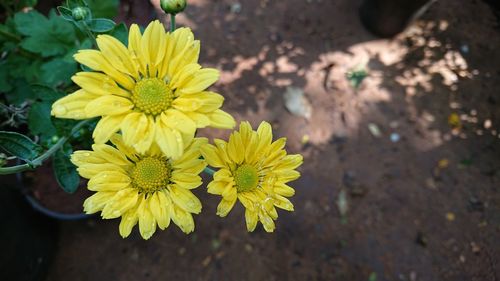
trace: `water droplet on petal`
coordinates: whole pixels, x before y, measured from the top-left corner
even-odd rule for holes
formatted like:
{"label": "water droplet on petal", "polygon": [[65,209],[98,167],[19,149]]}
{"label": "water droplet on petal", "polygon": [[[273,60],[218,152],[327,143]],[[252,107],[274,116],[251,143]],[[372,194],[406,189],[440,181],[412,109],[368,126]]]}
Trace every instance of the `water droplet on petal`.
{"label": "water droplet on petal", "polygon": [[66,113],[67,113],[67,108],[65,106],[61,105],[58,105],[53,108],[53,113],[54,111],[55,115],[62,115]]}

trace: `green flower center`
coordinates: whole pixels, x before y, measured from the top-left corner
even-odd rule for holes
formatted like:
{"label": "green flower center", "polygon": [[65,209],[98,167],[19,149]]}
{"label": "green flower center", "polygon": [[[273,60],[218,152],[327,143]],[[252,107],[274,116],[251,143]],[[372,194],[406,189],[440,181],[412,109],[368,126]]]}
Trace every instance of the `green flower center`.
{"label": "green flower center", "polygon": [[171,171],[169,163],[165,160],[157,158],[151,157],[144,158],[136,163],[136,165],[132,171],[132,183],[134,187],[138,188],[141,192],[148,193],[152,193],[166,187],[169,182],[170,174]]}
{"label": "green flower center", "polygon": [[257,169],[256,168],[252,166],[247,164],[243,164],[237,168],[234,174],[234,178],[236,185],[237,191],[239,192],[243,192],[250,191],[256,188],[259,182],[259,178]]}
{"label": "green flower center", "polygon": [[153,115],[155,116],[165,111],[170,107],[174,97],[174,93],[168,86],[165,82],[157,78],[146,78],[136,83],[132,93],[132,101],[137,109],[147,114]]}

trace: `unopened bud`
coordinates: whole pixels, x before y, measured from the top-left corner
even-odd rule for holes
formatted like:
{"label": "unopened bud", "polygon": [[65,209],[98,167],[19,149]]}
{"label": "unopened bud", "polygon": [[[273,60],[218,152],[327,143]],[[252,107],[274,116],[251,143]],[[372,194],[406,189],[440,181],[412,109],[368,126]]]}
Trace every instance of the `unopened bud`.
{"label": "unopened bud", "polygon": [[187,5],[186,0],[160,0],[160,5],[164,12],[168,13],[169,14],[176,14],[181,12],[185,9]]}
{"label": "unopened bud", "polygon": [[72,10],[72,15],[73,19],[78,21],[81,20],[85,19],[88,15],[88,9],[81,7],[77,7],[73,9]]}

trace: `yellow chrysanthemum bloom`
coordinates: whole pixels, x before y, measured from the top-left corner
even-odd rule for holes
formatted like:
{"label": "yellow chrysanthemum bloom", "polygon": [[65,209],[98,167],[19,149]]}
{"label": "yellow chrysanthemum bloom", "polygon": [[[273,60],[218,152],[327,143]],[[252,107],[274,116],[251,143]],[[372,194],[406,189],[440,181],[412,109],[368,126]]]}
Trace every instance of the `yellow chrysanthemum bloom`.
{"label": "yellow chrysanthemum bloom", "polygon": [[126,144],[133,147],[140,153],[145,153],[155,142],[164,154],[174,159],[180,157],[184,148],[194,136],[196,129],[210,126],[220,128],[232,128],[235,124],[234,118],[220,109],[224,99],[220,94],[204,90],[218,79],[219,75],[217,69],[203,68],[197,63],[200,49],[200,42],[195,40],[190,28],[180,28],[171,33],[166,33],[162,24],[158,20],[149,24],[142,35],[137,24],[131,25],[128,40],[128,48],[115,38],[108,35],[100,35],[96,38],[99,50],[80,50],[74,57],[76,61],[91,68],[93,72],[80,72],[71,78],[81,89],[55,102],[52,107],[51,114],[59,118],[82,119],[102,116],[93,133],[95,143],[106,143],[115,132],[121,130]]}
{"label": "yellow chrysanthemum bloom", "polygon": [[174,160],[166,157],[155,144],[144,154],[137,153],[125,144],[121,135],[116,134],[111,137],[111,141],[116,147],[105,144],[94,144],[91,151],[75,151],[71,158],[81,176],[88,179],[88,189],[97,192],[84,201],[84,211],[89,214],[101,211],[102,218],[107,219],[122,217],[119,229],[121,236],[125,238],[130,234],[133,227],[138,223],[140,233],[144,239],[149,239],[156,230],[156,224],[162,230],[169,226],[171,219],[185,234],[193,231],[195,226],[192,215],[200,213],[202,206],[200,201],[190,190],[200,186],[202,182],[199,174],[206,166],[205,160],[200,159],[200,146],[208,141],[203,138],[195,138],[186,148],[182,157]]}
{"label": "yellow chrysanthemum bloom", "polygon": [[259,220],[267,232],[272,232],[275,228],[274,220],[278,218],[276,207],[293,212],[293,205],[286,197],[294,196],[295,190],[286,184],[296,179],[301,175],[295,169],[303,163],[303,158],[300,154],[288,155],[284,148],[287,139],[281,138],[272,143],[272,130],[270,124],[263,121],[255,132],[248,122],[242,122],[239,130],[232,133],[228,142],[218,139],[214,139],[215,145],[205,144],[201,146],[201,153],[209,165],[220,169],[213,175],[214,180],[208,184],[208,192],[212,194],[221,195],[222,199],[217,208],[217,215],[225,217],[233,207],[237,199],[241,202],[245,209],[246,224],[248,231],[254,231]]}

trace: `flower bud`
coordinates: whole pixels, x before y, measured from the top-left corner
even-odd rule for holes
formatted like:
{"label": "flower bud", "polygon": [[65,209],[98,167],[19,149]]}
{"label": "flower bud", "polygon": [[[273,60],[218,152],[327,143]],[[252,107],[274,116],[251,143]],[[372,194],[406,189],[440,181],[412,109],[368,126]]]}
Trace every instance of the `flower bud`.
{"label": "flower bud", "polygon": [[163,11],[169,14],[176,14],[181,12],[185,9],[187,5],[186,0],[160,0],[160,4]]}
{"label": "flower bud", "polygon": [[77,7],[73,9],[72,10],[72,15],[73,19],[78,21],[81,20],[85,19],[88,15],[88,9],[81,7]]}

